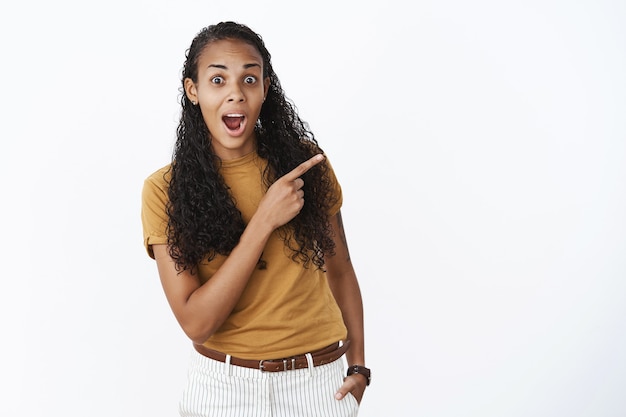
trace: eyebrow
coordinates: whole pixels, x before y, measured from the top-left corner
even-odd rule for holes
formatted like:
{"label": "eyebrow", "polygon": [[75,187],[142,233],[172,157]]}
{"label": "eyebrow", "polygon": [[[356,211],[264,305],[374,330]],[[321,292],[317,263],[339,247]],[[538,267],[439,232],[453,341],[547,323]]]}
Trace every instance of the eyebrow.
{"label": "eyebrow", "polygon": [[[211,64],[206,67],[208,68],[213,68],[224,69],[224,70],[228,69],[228,67],[222,64]],[[246,69],[254,67],[261,67],[261,65],[257,63],[249,63],[243,65],[243,68]]]}

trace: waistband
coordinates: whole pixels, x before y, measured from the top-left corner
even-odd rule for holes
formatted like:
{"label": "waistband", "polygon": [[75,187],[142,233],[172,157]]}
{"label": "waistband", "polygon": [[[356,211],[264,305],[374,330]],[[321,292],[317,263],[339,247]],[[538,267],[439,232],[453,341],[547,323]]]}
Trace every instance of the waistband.
{"label": "waistband", "polygon": [[[350,342],[351,341],[347,340],[341,344],[337,342],[317,351],[285,358],[279,359],[259,360],[245,359],[234,357],[230,357],[230,364],[237,366],[255,369],[268,372],[278,372],[299,369],[303,369],[309,367],[309,360],[311,360],[313,366],[319,366],[333,362],[343,356],[348,349]],[[194,343],[195,350],[202,355],[214,360],[226,363],[228,355],[221,352],[210,349],[203,345]]]}

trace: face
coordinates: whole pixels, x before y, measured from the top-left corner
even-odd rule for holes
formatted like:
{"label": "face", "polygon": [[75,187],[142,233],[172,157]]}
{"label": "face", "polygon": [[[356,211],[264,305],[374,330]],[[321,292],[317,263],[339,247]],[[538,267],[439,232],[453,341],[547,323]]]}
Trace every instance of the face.
{"label": "face", "polygon": [[213,151],[223,160],[233,159],[246,155],[255,149],[256,143],[254,128],[269,87],[269,78],[263,79],[263,62],[260,53],[251,45],[239,40],[222,40],[212,42],[205,47],[198,60],[198,79],[196,83],[188,78],[184,80],[185,90],[188,98],[199,105],[205,122],[211,134]]}

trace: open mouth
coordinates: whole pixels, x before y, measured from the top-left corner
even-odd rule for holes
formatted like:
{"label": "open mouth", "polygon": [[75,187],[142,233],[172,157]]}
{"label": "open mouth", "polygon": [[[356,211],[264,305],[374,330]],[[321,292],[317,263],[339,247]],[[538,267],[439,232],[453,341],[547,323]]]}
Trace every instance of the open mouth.
{"label": "open mouth", "polygon": [[243,126],[244,121],[246,116],[239,114],[226,114],[222,119],[225,125],[229,131],[236,132],[240,130]]}

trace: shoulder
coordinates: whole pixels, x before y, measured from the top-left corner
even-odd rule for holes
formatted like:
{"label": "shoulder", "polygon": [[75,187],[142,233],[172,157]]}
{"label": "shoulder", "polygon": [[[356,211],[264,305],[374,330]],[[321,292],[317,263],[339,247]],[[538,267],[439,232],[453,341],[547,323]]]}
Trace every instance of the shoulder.
{"label": "shoulder", "polygon": [[339,180],[336,175],[335,171],[332,166],[330,161],[327,157],[323,163],[326,165],[329,184],[331,190],[330,207],[329,215],[335,215],[340,209],[343,203],[343,194],[341,185]]}
{"label": "shoulder", "polygon": [[167,164],[153,172],[145,178],[144,183],[144,188],[147,187],[153,188],[166,189],[168,185],[171,178],[171,164]]}
{"label": "shoulder", "polygon": [[144,244],[149,256],[155,258],[152,249],[152,244],[163,244],[167,242],[167,226],[168,222],[167,213],[168,195],[167,190],[169,182],[170,170],[170,165],[167,165],[155,171],[145,178],[142,193],[141,215],[144,239]]}
{"label": "shoulder", "polygon": [[161,204],[165,203],[167,199],[168,187],[171,176],[171,164],[168,164],[153,172],[144,179],[142,194],[144,204],[157,201]]}

